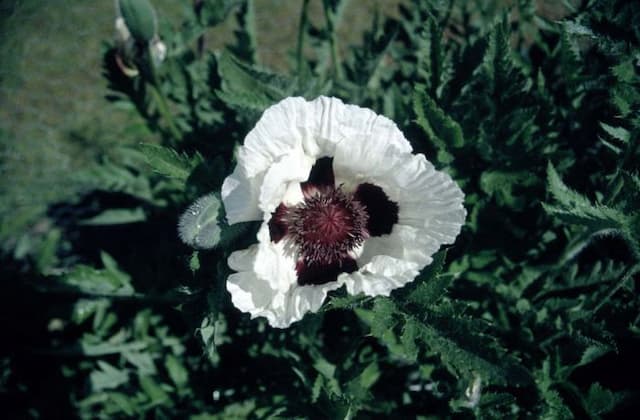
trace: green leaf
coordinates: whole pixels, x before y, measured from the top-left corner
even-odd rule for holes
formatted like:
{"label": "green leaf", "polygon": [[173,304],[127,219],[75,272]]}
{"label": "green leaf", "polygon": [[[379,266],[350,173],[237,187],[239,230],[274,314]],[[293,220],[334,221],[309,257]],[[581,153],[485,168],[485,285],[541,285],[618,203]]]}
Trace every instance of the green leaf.
{"label": "green leaf", "polygon": [[221,203],[217,195],[213,193],[200,198],[187,209],[180,218],[178,226],[178,232],[181,240],[185,243],[199,249],[209,249],[214,247],[220,242],[221,229],[218,222],[221,208]]}
{"label": "green leaf", "polygon": [[155,11],[149,0],[118,0],[119,9],[128,29],[134,38],[139,41],[148,42],[152,40],[156,34],[157,30],[157,21]]}
{"label": "green leaf", "polygon": [[151,185],[147,174],[141,173],[135,173],[129,168],[114,164],[110,160],[105,158],[100,164],[93,165],[86,169],[72,174],[72,180],[78,183],[81,190],[96,190],[125,193],[149,202],[157,202],[151,189]]}
{"label": "green leaf", "polygon": [[536,177],[531,175],[531,173],[526,171],[510,171],[488,170],[483,172],[480,178],[480,188],[489,195],[495,198],[497,204],[512,208],[523,208],[527,203],[527,199],[524,192],[516,193],[517,189],[521,189],[535,185],[538,182]]}
{"label": "green leaf", "polygon": [[595,416],[612,411],[622,399],[620,395],[604,388],[600,383],[596,382],[591,384],[585,400],[585,407],[591,415]]}
{"label": "green leaf", "polygon": [[614,127],[604,123],[600,121],[600,125],[603,129],[608,134],[612,137],[626,144],[629,142],[630,136],[629,131],[624,128],[620,127]]}
{"label": "green leaf", "polygon": [[165,362],[165,366],[170,377],[178,389],[183,389],[188,383],[189,375],[187,370],[179,359],[172,355],[168,355]]}
{"label": "green leaf", "polygon": [[446,258],[446,250],[442,250],[434,255],[432,263],[426,267],[414,281],[417,286],[411,291],[407,297],[407,301],[417,305],[422,311],[435,304],[445,294],[446,288],[450,286],[455,276],[448,274],[441,274],[443,269]]}
{"label": "green leaf", "polygon": [[215,92],[217,96],[231,107],[261,112],[272,104],[293,94],[296,85],[295,81],[273,73],[258,69],[242,62],[229,52],[225,52],[218,58],[218,70],[222,79],[222,89]]}
{"label": "green leaf", "polygon": [[191,158],[183,154],[179,154],[173,149],[159,145],[148,143],[140,143],[139,148],[146,158],[148,163],[155,172],[170,178],[174,178],[183,182],[187,180],[193,169],[203,161],[202,157],[198,154]]}
{"label": "green leaf", "polygon": [[416,361],[419,353],[418,347],[416,344],[416,340],[419,334],[419,328],[415,321],[411,319],[408,319],[403,327],[402,332],[400,336],[400,343],[403,348],[405,357],[412,362]]}
{"label": "green leaf", "polygon": [[442,361],[450,370],[458,375],[470,377],[478,375],[484,383],[490,383],[498,385],[525,385],[530,383],[531,377],[526,368],[515,358],[507,355],[505,350],[501,348],[490,337],[483,334],[483,328],[479,322],[450,313],[437,315],[433,313],[429,316],[425,317],[424,321],[413,318],[418,331],[421,342],[431,351],[438,355]]}
{"label": "green leaf", "polygon": [[577,366],[581,366],[589,364],[595,360],[605,355],[613,350],[611,346],[597,345],[591,345],[585,349]]}
{"label": "green leaf", "polygon": [[442,149],[448,151],[452,148],[458,148],[464,145],[462,130],[459,124],[444,112],[428,94],[423,86],[417,86],[414,92],[413,99],[413,109],[416,116],[416,122],[424,131],[427,135],[428,139]]}
{"label": "green leaf", "polygon": [[314,382],[311,393],[311,402],[315,404],[318,400],[321,394],[323,388],[324,382],[322,374],[318,374]]}
{"label": "green leaf", "polygon": [[169,396],[165,390],[150,376],[144,375],[140,375],[139,380],[140,386],[150,399],[151,403],[155,405],[170,402]]}
{"label": "green leaf", "polygon": [[157,372],[154,361],[150,353],[144,352],[125,351],[121,353],[124,358],[133,365],[135,366],[139,374],[151,375]]}
{"label": "green leaf", "polygon": [[391,299],[385,298],[378,298],[374,301],[374,305],[372,310],[373,318],[370,325],[371,327],[371,334],[377,337],[382,337],[394,327],[397,323],[395,316],[397,312],[397,308]]}
{"label": "green leaf", "polygon": [[113,389],[129,381],[129,375],[125,370],[118,369],[106,362],[99,359],[97,362],[99,370],[95,370],[90,374],[89,378],[91,386],[94,392],[101,391],[107,389]]}
{"label": "green leaf", "polygon": [[146,220],[146,215],[144,211],[140,206],[132,209],[127,208],[117,209],[108,209],[103,211],[96,216],[78,221],[79,225],[95,226],[124,224],[137,223],[142,222]]}
{"label": "green leaf", "polygon": [[129,275],[109,263],[109,266],[104,269],[96,269],[92,267],[84,265],[78,265],[69,272],[58,278],[63,284],[76,287],[83,291],[91,294],[94,293],[98,294],[103,293],[116,293],[124,296],[133,294],[134,290],[131,284],[131,279]]}
{"label": "green leaf", "polygon": [[95,344],[82,343],[81,346],[82,353],[87,356],[92,356],[92,357],[127,353],[128,352],[139,352],[147,349],[147,344],[140,341],[136,341],[127,343],[117,344],[106,342]]}
{"label": "green leaf", "polygon": [[36,264],[40,272],[46,272],[58,262],[58,251],[62,237],[62,233],[60,229],[54,228],[49,231],[40,245],[39,245],[36,256]]}
{"label": "green leaf", "polygon": [[110,399],[125,415],[129,416],[133,416],[135,412],[135,403],[131,401],[130,397],[122,393],[118,392],[109,392],[108,395]]}
{"label": "green leaf", "polygon": [[201,263],[200,265],[199,253],[198,251],[194,251],[191,256],[189,260],[189,268],[192,273],[194,273],[200,269]]}
{"label": "green leaf", "polygon": [[595,35],[591,29],[586,26],[574,21],[564,21],[563,24],[564,30],[569,34],[575,36],[584,36],[591,37],[595,38]]}
{"label": "green leaf", "polygon": [[360,307],[363,303],[367,302],[373,298],[366,296],[362,294],[354,295],[347,294],[345,295],[335,296],[331,296],[327,304],[323,305],[322,310],[329,311],[327,310],[342,309],[347,309],[351,310]]}
{"label": "green leaf", "polygon": [[361,373],[357,378],[360,384],[363,388],[368,389],[372,387],[378,380],[381,374],[378,364],[374,362],[372,362],[363,369]]}
{"label": "green leaf", "polygon": [[232,53],[238,57],[251,63],[257,62],[257,40],[256,33],[255,0],[244,0],[236,13],[238,24],[237,29],[233,31],[236,38],[236,43],[228,48]]}
{"label": "green leaf", "polygon": [[618,210],[604,205],[595,205],[587,198],[566,186],[550,162],[547,168],[548,187],[549,191],[553,197],[558,203],[558,205],[553,205],[542,203],[543,207],[548,214],[555,216],[568,223],[583,225],[588,227],[594,231],[599,231],[624,233],[628,231],[629,221],[629,217]]}

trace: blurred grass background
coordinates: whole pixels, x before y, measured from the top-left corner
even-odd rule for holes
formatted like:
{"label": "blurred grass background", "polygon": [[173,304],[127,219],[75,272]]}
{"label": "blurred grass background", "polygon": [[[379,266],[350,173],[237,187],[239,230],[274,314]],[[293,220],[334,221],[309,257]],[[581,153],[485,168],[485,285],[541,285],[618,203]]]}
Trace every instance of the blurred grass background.
{"label": "blurred grass background", "polygon": [[[5,238],[36,222],[49,204],[70,197],[74,192],[74,186],[68,177],[75,171],[87,165],[104,151],[116,145],[149,140],[127,135],[127,127],[142,123],[134,116],[111,106],[103,97],[107,93],[106,82],[101,76],[102,42],[113,38],[114,0],[1,0],[0,8],[0,238]],[[257,0],[255,4],[259,60],[264,66],[283,71],[287,69],[288,54],[294,50],[302,0]],[[396,16],[398,0],[359,0],[349,2],[343,24],[338,29],[345,48],[358,43],[362,32],[372,21],[375,10]],[[161,24],[178,28],[192,2],[187,0],[153,0]],[[232,40],[236,17],[231,16],[227,21],[207,34],[207,47],[218,50]],[[321,0],[313,0],[310,5],[310,19],[321,26],[324,19]]]}
{"label": "blurred grass background", "polygon": [[[132,125],[142,124],[135,114],[116,109],[105,100],[106,83],[101,74],[102,44],[114,37],[114,0],[0,0],[0,239],[14,236],[26,227],[36,225],[49,204],[72,197],[76,189],[68,176],[89,164],[105,151],[117,145],[151,140],[130,135]],[[289,67],[289,57],[295,47],[302,0],[255,0],[255,11],[259,61],[263,66],[285,72]],[[340,50],[357,47],[364,30],[370,27],[376,11],[398,18],[398,3],[408,4],[408,0],[347,0],[344,18],[337,29]],[[192,5],[192,0],[153,0],[161,25],[178,28]],[[216,50],[232,42],[236,19],[232,14],[224,23],[207,34],[207,47]],[[554,20],[561,18],[563,8],[560,1],[538,0],[535,4],[540,13]],[[318,27],[325,26],[321,0],[310,0],[309,18]],[[493,0],[482,4],[489,16],[509,4],[510,0]]]}

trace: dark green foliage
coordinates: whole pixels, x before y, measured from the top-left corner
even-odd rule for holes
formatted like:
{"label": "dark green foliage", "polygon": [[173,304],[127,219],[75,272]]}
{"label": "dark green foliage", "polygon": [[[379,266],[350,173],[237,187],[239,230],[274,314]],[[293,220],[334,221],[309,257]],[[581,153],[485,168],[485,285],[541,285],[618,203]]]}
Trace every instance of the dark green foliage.
{"label": "dark green foliage", "polygon": [[[69,177],[82,194],[52,205],[42,222],[27,232],[7,234],[2,256],[6,284],[9,354],[1,357],[0,389],[12,396],[28,394],[43,378],[54,379],[61,413],[87,418],[414,418],[418,416],[497,418],[621,418],[637,411],[632,404],[639,388],[632,373],[640,346],[638,283],[640,268],[640,210],[639,144],[640,124],[640,6],[635,2],[613,1],[562,2],[551,16],[528,1],[505,2],[417,0],[399,9],[399,20],[378,14],[357,46],[346,46],[337,34],[346,13],[347,1],[322,1],[323,19],[309,19],[311,3],[303,0],[298,43],[290,71],[282,75],[261,66],[254,24],[256,1],[196,1],[179,31],[164,29],[157,35],[170,47],[165,61],[156,64],[140,50],[132,62],[140,72],[137,77],[127,77],[117,65],[118,49],[106,46],[104,71],[112,104],[139,116],[127,132],[140,146],[136,148],[114,147]],[[349,296],[343,288],[331,293],[322,309],[285,330],[273,329],[262,319],[251,320],[232,306],[225,285],[229,252],[254,244],[258,223],[227,224],[219,195],[223,180],[234,168],[234,151],[265,108],[288,96],[314,97],[320,94],[335,95],[393,118],[416,149],[458,182],[465,193],[468,222],[454,245],[437,253],[413,282],[385,297]],[[235,13],[238,19],[234,42],[221,52],[203,48],[203,34]],[[22,411],[46,417],[49,402],[43,396],[28,400],[16,399]],[[2,232],[14,232],[4,220]]]}
{"label": "dark green foliage", "polygon": [[218,58],[218,70],[222,79],[222,89],[215,94],[228,105],[237,108],[261,112],[272,104],[292,94],[295,87],[295,83],[283,76],[256,69],[247,64],[241,62],[230,53],[225,52]]}

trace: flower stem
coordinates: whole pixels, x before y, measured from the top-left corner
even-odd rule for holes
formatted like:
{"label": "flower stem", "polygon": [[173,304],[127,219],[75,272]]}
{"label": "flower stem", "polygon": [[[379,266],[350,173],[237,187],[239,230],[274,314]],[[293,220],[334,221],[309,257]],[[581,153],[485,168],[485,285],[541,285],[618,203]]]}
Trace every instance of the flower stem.
{"label": "flower stem", "polygon": [[637,273],[640,272],[640,263],[631,267],[622,277],[618,282],[615,287],[612,288],[605,298],[601,300],[597,306],[593,310],[594,316],[606,303],[610,301],[610,300],[621,287]]}
{"label": "flower stem", "polygon": [[335,75],[339,79],[343,78],[343,72],[338,57],[338,47],[336,38],[335,33],[335,23],[334,18],[335,16],[327,0],[324,0],[323,3],[324,11],[326,22],[326,27],[329,39],[329,44],[331,56],[332,63]]}
{"label": "flower stem", "polygon": [[148,84],[151,93],[155,101],[158,106],[158,109],[162,117],[166,124],[168,129],[171,136],[174,141],[178,141],[181,137],[180,131],[178,129],[173,119],[173,116],[170,111],[168,105],[166,98],[154,82]]}
{"label": "flower stem", "polygon": [[298,31],[298,35],[296,51],[296,56],[297,74],[299,78],[302,72],[303,54],[303,50],[306,31],[308,23],[307,12],[309,0],[304,0],[301,11]]}
{"label": "flower stem", "polygon": [[[205,50],[205,36],[203,30],[202,33],[197,37],[196,46],[196,51],[198,58],[202,58]],[[199,23],[202,14],[202,10],[204,5],[204,0],[193,0],[193,6],[194,12],[197,17]]]}

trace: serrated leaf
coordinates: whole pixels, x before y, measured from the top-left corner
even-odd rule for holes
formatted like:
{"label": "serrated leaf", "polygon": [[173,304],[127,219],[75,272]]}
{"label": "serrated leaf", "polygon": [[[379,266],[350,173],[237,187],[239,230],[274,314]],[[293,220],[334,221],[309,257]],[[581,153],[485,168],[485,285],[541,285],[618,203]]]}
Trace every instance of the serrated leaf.
{"label": "serrated leaf", "polygon": [[424,131],[430,140],[438,146],[446,151],[452,148],[458,148],[464,146],[464,141],[461,127],[458,123],[445,113],[427,93],[424,87],[417,86],[414,92],[413,99],[413,109],[416,116],[416,122]]}
{"label": "serrated leaf", "polygon": [[160,145],[147,143],[141,143],[139,146],[147,161],[154,171],[169,178],[174,178],[185,182],[194,168],[202,162],[202,157],[199,155],[194,156],[194,158],[189,158],[188,156],[179,154],[174,150]]}
{"label": "serrated leaf", "polygon": [[454,278],[452,274],[441,274],[446,258],[446,250],[442,250],[434,255],[432,263],[426,267],[414,281],[418,285],[407,295],[407,301],[417,305],[420,309],[424,310],[437,302],[443,295],[446,291],[446,288],[450,286]]}
{"label": "serrated leaf", "polygon": [[89,376],[90,383],[93,391],[96,392],[108,389],[113,389],[129,381],[129,376],[127,372],[116,368],[103,360],[99,360],[97,362],[99,370],[94,370]]}
{"label": "serrated leaf", "polygon": [[279,75],[255,68],[241,61],[228,52],[223,52],[218,60],[218,70],[222,79],[222,90],[216,91],[216,95],[230,106],[260,112],[276,102],[292,94],[296,85],[295,81]]}
{"label": "serrated leaf", "polygon": [[585,349],[577,366],[581,366],[589,364],[595,360],[612,351],[612,348],[608,346],[596,345],[591,345]]}
{"label": "serrated leaf", "polygon": [[582,36],[595,37],[595,36],[592,30],[586,26],[574,21],[564,21],[563,24],[564,30],[569,34],[573,35]]}
{"label": "serrated leaf", "polygon": [[84,265],[77,265],[73,270],[60,277],[60,281],[66,285],[77,287],[83,291],[89,293],[115,293],[123,295],[132,295],[134,292],[130,282],[130,276],[126,273],[120,270],[116,271],[112,268],[108,269],[97,269]]}
{"label": "serrated leaf", "polygon": [[362,294],[354,295],[348,294],[344,296],[331,296],[330,300],[321,308],[324,310],[345,309],[349,309],[351,310],[359,307],[365,302],[369,301],[372,298]]}
{"label": "serrated leaf", "polygon": [[606,230],[624,232],[629,224],[629,217],[616,209],[601,205],[595,205],[587,198],[566,186],[550,162],[547,168],[548,187],[549,191],[555,200],[558,201],[559,205],[553,205],[542,203],[543,207],[548,214],[556,216],[568,223],[585,225],[595,230],[602,231]]}
{"label": "serrated leaf", "polygon": [[628,59],[612,67],[612,72],[618,81],[624,83],[633,83],[637,77],[636,73],[633,59]]}
{"label": "serrated leaf", "polygon": [[397,322],[395,316],[397,312],[397,308],[391,299],[378,297],[375,301],[372,309],[373,317],[371,325],[371,334],[377,337],[381,337],[395,326]]}
{"label": "serrated leaf", "polygon": [[236,40],[234,45],[229,46],[230,51],[238,57],[251,63],[255,63],[257,56],[257,40],[255,22],[256,24],[255,11],[255,0],[244,0],[241,5],[236,14],[238,25],[234,33]]}
{"label": "serrated leaf", "polygon": [[466,320],[449,316],[443,324],[428,319],[424,322],[416,322],[420,339],[429,350],[437,354],[449,369],[459,375],[468,376],[478,375],[483,382],[499,385],[522,385],[530,383],[531,377],[530,373],[514,358],[506,356],[504,350],[497,351],[496,345],[473,328],[473,322],[468,326]]}
{"label": "serrated leaf", "polygon": [[585,399],[585,407],[589,413],[590,413],[594,416],[609,412],[614,409],[621,399],[620,395],[611,391],[611,390],[604,388],[600,383],[596,382],[591,384],[591,385]]}
{"label": "serrated leaf", "polygon": [[418,352],[418,348],[416,344],[416,340],[419,332],[418,327],[413,319],[408,319],[403,327],[402,332],[400,336],[400,342],[403,348],[405,356],[408,360],[412,362],[417,360]]}
{"label": "serrated leaf", "polygon": [[121,166],[113,163],[106,158],[101,164],[91,166],[84,170],[76,172],[72,175],[72,180],[78,184],[82,190],[97,190],[115,192],[121,192],[151,202],[157,202],[151,189],[151,185],[147,174],[141,173],[135,173],[126,167]]}
{"label": "serrated leaf", "polygon": [[600,125],[603,129],[608,134],[612,137],[626,144],[629,142],[630,136],[629,131],[622,127],[614,127],[600,121]]}
{"label": "serrated leaf", "polygon": [[200,198],[187,209],[180,218],[178,226],[178,232],[181,240],[188,245],[192,246],[199,249],[209,249],[214,247],[220,242],[221,229],[219,225],[219,220],[221,205],[220,201],[216,194],[210,194]]}
{"label": "serrated leaf", "polygon": [[546,403],[544,409],[540,417],[543,420],[570,419],[574,418],[571,411],[557,391],[550,389],[548,389],[541,393]]}
{"label": "serrated leaf", "polygon": [[513,208],[520,208],[526,204],[526,196],[521,193],[522,196],[518,196],[513,189],[527,187],[534,185],[539,181],[528,172],[522,171],[512,171],[488,170],[483,172],[480,178],[480,186],[483,191],[496,199],[497,204]]}

